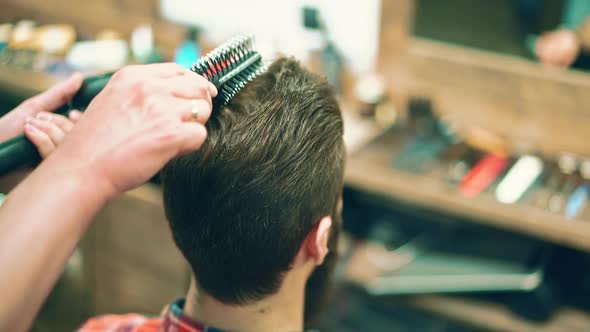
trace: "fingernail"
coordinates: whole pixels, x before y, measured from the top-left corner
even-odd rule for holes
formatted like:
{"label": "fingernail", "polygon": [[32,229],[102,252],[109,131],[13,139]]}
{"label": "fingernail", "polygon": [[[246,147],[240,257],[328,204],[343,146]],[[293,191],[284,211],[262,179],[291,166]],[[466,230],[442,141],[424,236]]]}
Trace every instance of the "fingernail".
{"label": "fingernail", "polygon": [[78,79],[83,78],[83,75],[79,72],[75,72],[70,76],[70,80],[71,79],[73,80],[74,78]]}
{"label": "fingernail", "polygon": [[50,121],[52,120],[51,116],[49,114],[45,113],[40,113],[37,115],[37,119],[41,120]]}
{"label": "fingernail", "polygon": [[28,131],[36,133],[40,132],[39,131],[34,125],[29,123],[25,125],[25,130]]}
{"label": "fingernail", "polygon": [[218,93],[218,91],[215,85],[211,83],[210,86],[210,93],[212,96],[216,96]]}
{"label": "fingernail", "polygon": [[69,117],[73,119],[79,119],[79,118],[81,114],[79,111],[74,110],[69,113]]}

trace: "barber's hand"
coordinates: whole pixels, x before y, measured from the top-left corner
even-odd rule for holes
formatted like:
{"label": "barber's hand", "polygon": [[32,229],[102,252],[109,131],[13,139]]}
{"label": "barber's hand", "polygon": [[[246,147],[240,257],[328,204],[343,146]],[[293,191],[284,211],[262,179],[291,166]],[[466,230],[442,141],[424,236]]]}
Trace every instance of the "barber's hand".
{"label": "barber's hand", "polygon": [[[92,177],[90,183],[103,188],[107,199],[142,184],[150,178],[170,160],[180,154],[197,149],[203,144],[207,134],[204,124],[210,116],[212,107],[212,97],[218,93],[215,87],[204,78],[176,64],[175,63],[129,66],[122,69],[114,75],[103,90],[91,103],[76,125],[66,137],[61,146],[44,162],[63,172],[72,172]],[[195,110],[199,112],[196,120],[193,116]]]}
{"label": "barber's hand", "polygon": [[47,158],[63,140],[68,132],[72,129],[74,125],[82,114],[76,110],[71,110],[68,117],[59,114],[55,114],[47,112],[40,112],[34,117],[27,117],[24,129],[25,136],[36,146],[40,154],[43,158]]}
{"label": "barber's hand", "polygon": [[570,66],[576,59],[581,50],[581,44],[574,31],[566,29],[562,29],[545,33],[539,38],[535,47],[535,53],[543,64],[565,67]]}
{"label": "barber's hand", "polygon": [[39,112],[51,112],[64,104],[71,99],[74,94],[78,91],[82,83],[83,79],[82,74],[76,73],[66,80],[56,85],[50,89],[40,94],[26,100],[14,109],[0,119],[0,143],[22,133],[27,118],[35,117]]}

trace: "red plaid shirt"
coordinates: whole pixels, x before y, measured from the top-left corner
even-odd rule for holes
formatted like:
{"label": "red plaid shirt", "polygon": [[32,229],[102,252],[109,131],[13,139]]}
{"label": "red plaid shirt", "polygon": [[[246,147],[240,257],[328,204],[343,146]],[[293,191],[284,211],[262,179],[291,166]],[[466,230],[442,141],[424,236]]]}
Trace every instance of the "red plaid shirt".
{"label": "red plaid shirt", "polygon": [[174,302],[168,306],[165,313],[162,317],[154,318],[150,318],[137,314],[115,315],[107,315],[94,318],[87,321],[77,332],[223,332],[223,331],[202,325],[183,314],[184,300],[181,299]]}

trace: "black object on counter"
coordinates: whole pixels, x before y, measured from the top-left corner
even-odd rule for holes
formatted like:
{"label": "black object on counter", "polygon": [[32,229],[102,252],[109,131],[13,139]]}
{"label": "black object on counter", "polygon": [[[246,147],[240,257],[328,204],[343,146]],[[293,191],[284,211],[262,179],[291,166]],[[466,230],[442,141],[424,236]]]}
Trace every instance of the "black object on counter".
{"label": "black object on counter", "polygon": [[[4,174],[16,168],[29,163],[39,162],[40,158],[39,154],[35,146],[23,134],[1,143],[0,144],[0,175]],[[74,96],[70,102],[57,109],[55,112],[63,115],[72,109],[84,110],[95,96],[102,90],[112,75],[112,73],[105,74],[89,77],[85,79],[79,91]]]}
{"label": "black object on counter", "polygon": [[408,105],[408,129],[411,138],[405,143],[400,151],[393,158],[393,167],[399,169],[410,172],[420,174],[426,172],[429,167],[447,150],[449,146],[458,143],[449,126],[441,121],[434,112],[432,104],[429,99],[420,97],[410,98]]}

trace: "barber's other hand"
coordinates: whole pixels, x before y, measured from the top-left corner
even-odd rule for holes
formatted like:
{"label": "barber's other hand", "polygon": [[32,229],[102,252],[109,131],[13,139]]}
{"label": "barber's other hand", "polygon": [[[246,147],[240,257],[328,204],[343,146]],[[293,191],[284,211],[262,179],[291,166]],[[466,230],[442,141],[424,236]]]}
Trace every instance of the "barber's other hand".
{"label": "barber's other hand", "polygon": [[55,114],[47,112],[40,112],[34,117],[27,117],[24,129],[25,136],[36,146],[40,154],[43,158],[47,158],[63,140],[65,136],[73,127],[82,114],[78,110],[70,111],[68,118],[59,114]]}
{"label": "barber's other hand", "polygon": [[577,36],[574,31],[566,29],[562,29],[545,33],[539,38],[535,47],[535,52],[542,63],[548,65],[566,67],[573,64],[581,50],[581,44]]}
{"label": "barber's other hand", "polygon": [[4,141],[21,134],[27,118],[34,117],[41,112],[51,112],[66,103],[79,89],[83,81],[82,74],[76,73],[66,80],[58,84],[46,91],[40,94],[26,100],[14,109],[0,119],[0,142]]}
{"label": "barber's other hand", "polygon": [[[145,183],[171,159],[181,154],[197,149],[203,144],[207,134],[204,125],[211,113],[212,97],[218,93],[215,87],[204,78],[176,64],[157,64],[129,66],[117,71],[100,94],[92,101],[77,124],[65,138],[61,146],[46,161],[46,167],[50,164],[61,173],[80,173],[97,190],[103,190],[106,199]],[[198,111],[197,119],[193,119],[193,109]]]}

